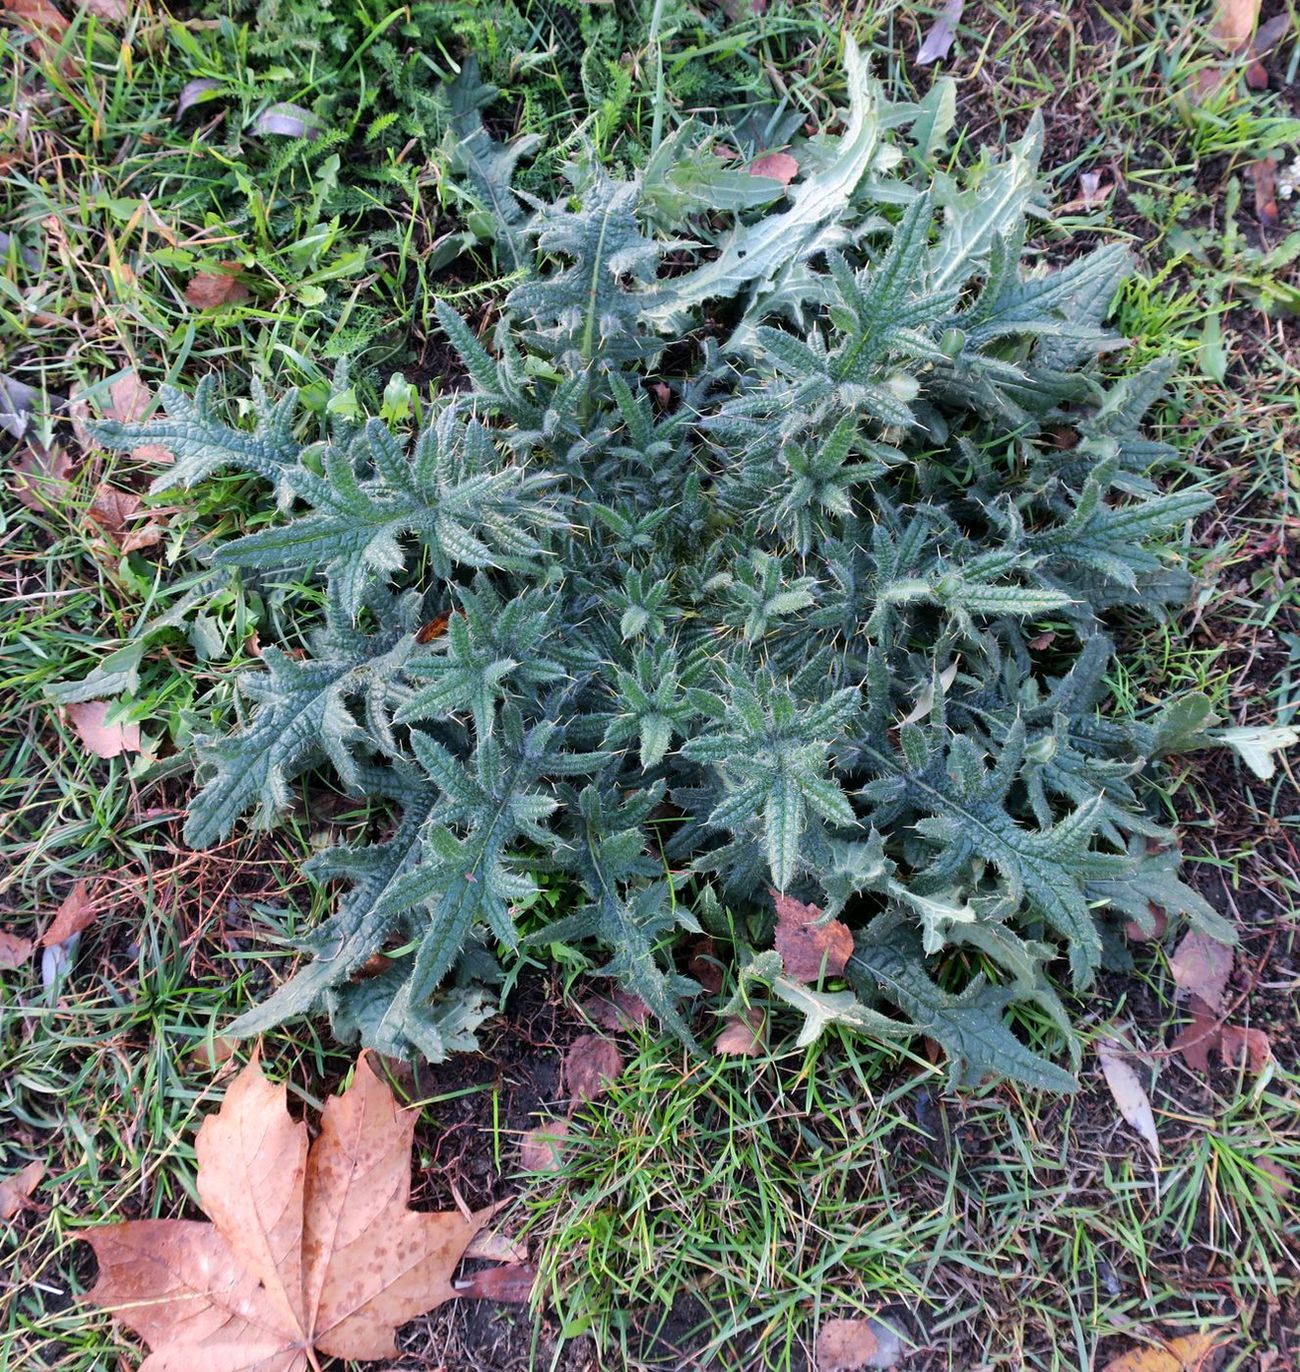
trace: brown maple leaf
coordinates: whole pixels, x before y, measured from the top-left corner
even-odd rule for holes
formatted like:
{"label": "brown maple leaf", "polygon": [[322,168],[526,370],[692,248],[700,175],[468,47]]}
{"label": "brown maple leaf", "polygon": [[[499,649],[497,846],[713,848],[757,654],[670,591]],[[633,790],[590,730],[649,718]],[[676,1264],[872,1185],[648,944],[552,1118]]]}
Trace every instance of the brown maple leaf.
{"label": "brown maple leaf", "polygon": [[853,950],[852,934],[846,925],[837,920],[824,920],[820,907],[806,903],[772,890],[777,916],[773,945],[781,957],[785,973],[792,979],[809,984],[824,976],[840,976]]}
{"label": "brown maple leaf", "polygon": [[234,1080],[218,1113],[205,1119],[196,1140],[198,1197],[211,1222],[139,1219],[87,1232],[99,1262],[99,1279],[86,1298],[110,1310],[153,1349],[140,1372],[298,1372],[318,1365],[318,1354],[364,1361],[396,1356],[395,1328],[458,1295],[451,1280],[466,1248],[489,1214],[421,1213],[408,1209],[414,1114],[402,1109],[363,1055],[348,1090],[325,1103],[319,1136],[309,1150],[307,1126],[288,1115],[285,1087],[266,1080],[256,1059]]}

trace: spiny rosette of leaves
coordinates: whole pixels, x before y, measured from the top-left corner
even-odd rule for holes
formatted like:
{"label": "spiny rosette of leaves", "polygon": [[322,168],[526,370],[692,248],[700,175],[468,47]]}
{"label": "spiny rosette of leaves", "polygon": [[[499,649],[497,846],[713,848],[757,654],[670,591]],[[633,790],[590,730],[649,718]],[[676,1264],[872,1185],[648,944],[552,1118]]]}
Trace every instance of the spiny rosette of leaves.
{"label": "spiny rosette of leaves", "polygon": [[[334,848],[312,861],[316,875],[349,883],[331,918],[310,936],[311,962],[233,1027],[244,1034],[326,1007],[338,1032],[387,1053],[439,1056],[472,1043],[493,958],[519,956],[521,911],[532,944],[584,943],[683,1040],[692,1041],[682,1001],[700,989],[676,969],[674,934],[728,916],[756,950],[771,940],[772,888],[817,905],[855,931],[841,990],[792,983],[774,952],[741,953],[743,972],[802,1010],[810,1033],[836,1022],[888,1040],[926,1034],[946,1048],[955,1082],[1002,1074],[1060,1089],[1073,1078],[1020,1041],[1003,1018],[1010,1006],[1032,1003],[1069,1033],[1048,965],[1063,957],[1075,990],[1090,984],[1120,922],[1183,914],[1225,939],[1226,926],[1177,876],[1168,836],[1144,812],[1141,773],[1155,757],[1202,739],[1204,700],[1172,700],[1152,722],[1126,719],[1107,695],[1107,610],[1158,610],[1189,589],[1166,541],[1208,502],[1199,490],[1160,493],[1148,473],[1167,453],[1140,426],[1168,376],[1161,364],[1108,381],[1097,359],[1122,347],[1104,320],[1129,261],[1122,247],[1100,247],[1055,270],[1025,251],[1026,223],[1042,210],[1037,169],[1041,129],[962,177],[920,177],[901,129],[933,142],[944,91],[922,106],[888,105],[849,46],[845,131],[798,146],[799,178],[741,198],[705,132],[685,129],[628,179],[582,162],[554,205],[491,187],[525,278],[498,302],[489,339],[444,305],[438,316],[467,373],[416,435],[341,420],[306,442],[291,397],[258,405],[253,428],[228,427],[209,393],[166,396],[167,419],[100,433],[115,444],[163,443],[178,455],[167,485],[240,466],[274,483],[284,517],[220,548],[217,561],[246,575],[321,579],[325,612],[305,657],[267,647],[264,669],[239,683],[250,709],[230,735],[204,745],[188,836],[199,845],[221,840],[244,812],[268,824],[289,807],[295,779],[321,766],[390,813],[370,846]],[[547,924],[533,899],[541,875],[560,876],[568,912]],[[482,136],[465,160],[479,177],[511,174]],[[361,974],[381,951],[391,960],[379,976]]]}

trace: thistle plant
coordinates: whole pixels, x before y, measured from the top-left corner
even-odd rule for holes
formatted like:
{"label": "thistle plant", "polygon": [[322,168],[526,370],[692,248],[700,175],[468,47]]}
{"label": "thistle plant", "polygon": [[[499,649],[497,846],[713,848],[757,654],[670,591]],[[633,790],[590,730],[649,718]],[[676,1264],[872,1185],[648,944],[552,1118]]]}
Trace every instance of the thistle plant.
{"label": "thistle plant", "polygon": [[[1162,493],[1150,475],[1169,454],[1142,429],[1170,367],[1124,372],[1106,312],[1131,263],[1122,246],[1099,247],[1054,270],[1025,252],[1027,222],[1041,212],[1040,128],[962,177],[920,175],[907,136],[933,141],[941,92],[921,106],[887,103],[850,43],[844,133],[799,147],[800,177],[739,187],[704,128],[684,127],[628,178],[581,159],[553,204],[512,192],[515,151],[492,143],[472,101],[457,105],[461,145],[448,165],[479,204],[496,206],[497,240],[517,283],[496,303],[490,334],[441,304],[437,321],[464,365],[417,434],[337,418],[308,433],[293,396],[256,400],[253,427],[228,425],[210,387],[165,395],[166,419],[99,430],[114,445],[165,444],[178,458],[160,485],[190,484],[221,468],[245,468],[276,489],[282,516],[215,553],[238,576],[320,582],[324,606],[306,657],[266,647],[263,668],[238,682],[247,707],[231,734],[203,744],[187,837],[200,847],[221,840],[242,817],[274,824],[305,774],[328,768],[348,792],[380,802],[372,843],[314,857],[313,873],[349,883],[298,972],[233,1028],[250,1035],[289,1017],[328,1009],[336,1031],[390,1054],[438,1057],[472,1043],[492,962],[520,956],[522,942],[580,944],[686,1042],[693,1042],[679,937],[722,917],[739,933],[741,982],[763,982],[806,1015],[805,1037],[836,1021],[883,1040],[926,1034],[945,1048],[955,1083],[1001,1073],[1041,1087],[1069,1088],[1069,1072],[1026,1047],[1003,1017],[1028,1001],[1070,1033],[1054,962],[1076,991],[1090,984],[1123,922],[1184,915],[1219,938],[1231,931],[1178,876],[1171,838],[1143,808],[1144,770],[1164,754],[1204,741],[1206,702],[1181,697],[1144,722],[1126,717],[1106,692],[1112,610],[1158,613],[1190,589],[1168,539],[1209,502],[1199,489]],[[854,931],[844,988],[809,988],[786,980],[769,940],[773,890],[815,903]],[[559,879],[567,901],[558,920],[519,922],[543,875]]]}

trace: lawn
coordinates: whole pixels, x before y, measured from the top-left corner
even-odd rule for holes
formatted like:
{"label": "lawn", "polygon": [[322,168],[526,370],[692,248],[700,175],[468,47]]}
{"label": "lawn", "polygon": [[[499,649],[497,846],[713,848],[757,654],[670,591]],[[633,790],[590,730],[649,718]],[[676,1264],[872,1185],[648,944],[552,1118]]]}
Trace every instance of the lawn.
{"label": "lawn", "polygon": [[[1159,533],[1160,565],[1191,573],[1178,596],[1104,608],[1117,648],[1091,712],[1150,724],[1171,699],[1201,693],[1239,744],[1175,755],[1141,774],[1141,811],[1178,835],[1185,880],[1237,934],[1215,989],[1189,953],[1186,921],[1142,907],[1089,988],[1074,988],[1057,946],[1048,995],[1014,1001],[1004,1031],[1031,1061],[1075,1073],[1078,1091],[1043,1090],[1014,1071],[960,1073],[940,1027],[899,1039],[833,1021],[815,1038],[741,954],[773,933],[669,870],[680,807],[652,810],[671,917],[649,926],[647,1001],[690,976],[681,1034],[598,975],[611,956],[569,919],[582,878],[521,825],[536,861],[502,906],[531,940],[509,955],[495,925],[471,941],[499,970],[440,994],[446,1041],[477,1031],[473,1051],[421,1052],[398,1034],[380,1066],[416,1116],[412,1204],[433,1211],[496,1203],[517,1278],[492,1300],[460,1299],[401,1326],[393,1369],[956,1367],[1274,1370],[1300,1361],[1300,795],[1285,729],[1300,722],[1300,224],[1300,23],[1294,3],[867,5],[512,0],[506,5],[210,0],[171,9],[124,0],[0,0],[0,441],[5,447],[0,638],[0,1367],[71,1372],[141,1365],[140,1342],[82,1297],[96,1277],[86,1231],[122,1220],[199,1216],[195,1137],[255,1048],[301,1118],[313,1119],[353,1070],[362,996],[417,952],[410,930],[379,943],[319,1012],[236,1039],[227,1030],[309,965],[301,944],[335,909],[340,883],[303,870],[310,856],[383,833],[392,806],[320,768],[287,772],[278,824],[182,833],[196,789],[193,744],[249,716],[238,690],[273,644],[296,671],[325,612],[321,578],[212,561],[214,550],[285,527],[268,483],[229,467],[149,491],[189,459],[155,440],[113,448],[94,422],[156,419],[158,388],[213,384],[237,424],[255,422],[255,391],[299,390],[299,438],[370,416],[409,429],[467,384],[448,309],[486,346],[529,272],[516,237],[528,207],[555,197],[575,156],[622,178],[641,173],[681,126],[724,130],[702,184],[743,199],[750,181],[709,179],[716,162],[799,184],[833,162],[860,48],[885,96],[951,129],[907,144],[907,176],[943,188],[1041,127],[1048,210],[1029,221],[1027,260],[1061,268],[1111,244],[1131,249],[1138,269],[1110,291],[1108,377],[1172,357],[1170,382],[1144,420],[1152,470],[1121,474],[1126,494],[1184,495],[1198,512]],[[765,561],[727,641],[751,641],[821,590],[775,595]],[[974,952],[928,965],[953,998],[997,962]],[[833,1354],[824,1335],[833,1320],[867,1321],[875,1361]],[[1032,642],[1046,655],[1074,642],[1062,595]],[[449,616],[395,623],[392,631],[440,650]],[[908,727],[917,738],[947,688],[937,666]],[[642,416],[668,423],[668,387],[646,386]],[[698,244],[676,243],[665,275],[684,279]],[[530,384],[550,385],[563,366],[530,354]],[[609,1053],[609,1080],[582,1087],[582,1064]],[[943,498],[922,474],[908,508]],[[535,1145],[559,1121],[568,1131],[555,1153]],[[791,861],[767,838],[773,885]],[[1067,451],[1080,436],[1056,419],[1052,442]],[[609,511],[610,538],[645,538]],[[570,408],[593,429],[585,391]]]}

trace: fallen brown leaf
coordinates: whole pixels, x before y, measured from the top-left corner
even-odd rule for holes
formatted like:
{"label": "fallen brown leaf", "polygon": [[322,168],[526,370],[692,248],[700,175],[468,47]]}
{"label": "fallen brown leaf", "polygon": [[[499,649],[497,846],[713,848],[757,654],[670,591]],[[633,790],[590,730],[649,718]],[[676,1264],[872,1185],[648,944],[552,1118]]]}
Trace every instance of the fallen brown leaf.
{"label": "fallen brown leaf", "polygon": [[66,717],[81,741],[91,753],[100,758],[112,758],[124,753],[139,753],[141,749],[139,724],[130,723],[107,723],[106,718],[110,708],[110,701],[96,701],[76,702],[65,707]]}
{"label": "fallen brown leaf", "polygon": [[1216,1355],[1224,1343],[1221,1335],[1210,1332],[1175,1337],[1161,1346],[1136,1348],[1109,1361],[1102,1372],[1211,1372],[1212,1362],[1217,1362]]}
{"label": "fallen brown leaf", "polygon": [[64,449],[56,446],[48,449],[30,440],[23,454],[12,467],[14,477],[11,487],[16,498],[27,508],[38,511],[48,510],[67,498],[72,489],[70,478],[75,467]]}
{"label": "fallen brown leaf", "polygon": [[1231,948],[1194,929],[1185,936],[1170,959],[1170,968],[1178,988],[1186,994],[1198,996],[1213,1012],[1221,1009],[1227,984],[1233,968],[1234,955]]}
{"label": "fallen brown leaf", "polygon": [[823,912],[819,907],[801,902],[772,890],[777,914],[774,947],[781,957],[784,970],[791,979],[806,983],[814,982],[822,976],[841,975],[854,948],[850,930],[838,920],[820,922]]}
{"label": "fallen brown leaf", "polygon": [[250,294],[247,288],[238,278],[242,263],[222,263],[220,270],[197,273],[191,280],[185,290],[185,299],[198,308],[205,309],[240,303],[248,299]]}
{"label": "fallen brown leaf", "polygon": [[500,1266],[469,1274],[457,1287],[457,1295],[500,1303],[527,1304],[531,1299],[538,1273],[534,1265],[525,1263]]}
{"label": "fallen brown leaf", "polygon": [[1143,927],[1135,921],[1128,921],[1125,926],[1125,934],[1130,941],[1143,942],[1159,940],[1163,935],[1167,927],[1168,919],[1164,911],[1150,906],[1152,923],[1150,933],[1144,931]]}
{"label": "fallen brown leaf", "polygon": [[1254,197],[1257,221],[1265,228],[1276,228],[1281,220],[1277,202],[1276,173],[1276,162],[1273,157],[1267,156],[1250,163],[1249,170],[1254,190]]}
{"label": "fallen brown leaf", "polygon": [[319,1136],[309,1149],[307,1125],[289,1117],[285,1087],[266,1080],[256,1059],[232,1082],[220,1111],[204,1121],[196,1140],[198,1196],[212,1223],[178,1220],[130,1221],[87,1231],[101,1270],[88,1299],[110,1310],[154,1350],[141,1372],[183,1367],[189,1372],[302,1372],[323,1354],[345,1359],[371,1360],[396,1356],[395,1328],[459,1295],[451,1282],[458,1263],[486,1214],[420,1213],[408,1209],[414,1114],[399,1108],[391,1091],[362,1056],[347,1091],[326,1101]]}
{"label": "fallen brown leaf", "polygon": [[0,1181],[0,1221],[8,1221],[22,1209],[32,1204],[30,1197],[45,1174],[45,1165],[38,1161],[33,1161],[16,1174]]}
{"label": "fallen brown leaf", "polygon": [[1266,1033],[1258,1029],[1226,1024],[1219,1029],[1218,1046],[1224,1065],[1230,1069],[1237,1070],[1247,1065],[1256,1074],[1262,1073],[1272,1061],[1271,1043]]}
{"label": "fallen brown leaf", "polygon": [[1287,1197],[1294,1188],[1294,1177],[1283,1165],[1274,1159],[1265,1157],[1259,1159],[1256,1165],[1262,1175],[1256,1187],[1257,1194],[1264,1195],[1271,1194],[1280,1199]]}
{"label": "fallen brown leaf", "polygon": [[1216,0],[1211,29],[1211,34],[1215,41],[1233,53],[1244,49],[1251,39],[1258,23],[1261,0]]}
{"label": "fallen brown leaf", "polygon": [[95,17],[112,22],[124,22],[129,16],[129,10],[126,0],[75,0],[77,6]]}
{"label": "fallen brown leaf", "polygon": [[0,971],[13,970],[26,964],[31,955],[34,945],[30,940],[0,929]]}
{"label": "fallen brown leaf", "polygon": [[775,152],[762,155],[752,162],[749,169],[751,175],[767,178],[778,181],[784,186],[788,186],[799,171],[799,163],[789,152]]}
{"label": "fallen brown leaf", "polygon": [[522,1135],[520,1146],[520,1165],[522,1170],[532,1172],[559,1172],[563,1166],[563,1155],[569,1131],[569,1123],[565,1120],[555,1120],[533,1128]]}
{"label": "fallen brown leaf", "polygon": [[765,1016],[759,1008],[753,1006],[745,1016],[732,1016],[726,1022],[715,1042],[715,1051],[722,1055],[755,1056],[760,1053],[765,1025]]}
{"label": "fallen brown leaf", "polygon": [[608,994],[597,992],[583,998],[579,1007],[593,1022],[611,1032],[624,1032],[644,1026],[649,1021],[650,1009],[638,996],[616,985]]}
{"label": "fallen brown leaf", "polygon": [[723,974],[720,962],[716,955],[714,940],[708,935],[694,940],[690,957],[687,964],[687,972],[710,994],[717,995],[721,990],[723,982]]}
{"label": "fallen brown leaf", "polygon": [[42,946],[47,948],[64,943],[90,925],[96,917],[101,907],[97,891],[92,889],[86,880],[79,880],[64,899],[41,939]]}
{"label": "fallen brown leaf", "polygon": [[602,1035],[588,1034],[576,1038],[568,1049],[564,1060],[563,1073],[567,1091],[571,1099],[570,1111],[581,1103],[593,1100],[604,1093],[608,1085],[618,1077],[624,1066],[621,1053],[612,1040]]}
{"label": "fallen brown leaf", "polygon": [[902,1358],[904,1351],[901,1339],[889,1326],[875,1319],[865,1318],[827,1320],[820,1328],[815,1347],[817,1372],[855,1372],[859,1369],[893,1367]]}
{"label": "fallen brown leaf", "polygon": [[1210,1071],[1210,1052],[1218,1041],[1220,1024],[1216,1014],[1197,996],[1193,995],[1190,999],[1188,1008],[1192,1018],[1191,1024],[1185,1027],[1172,1042],[1171,1049],[1181,1054],[1188,1066],[1204,1075],[1208,1075]]}

